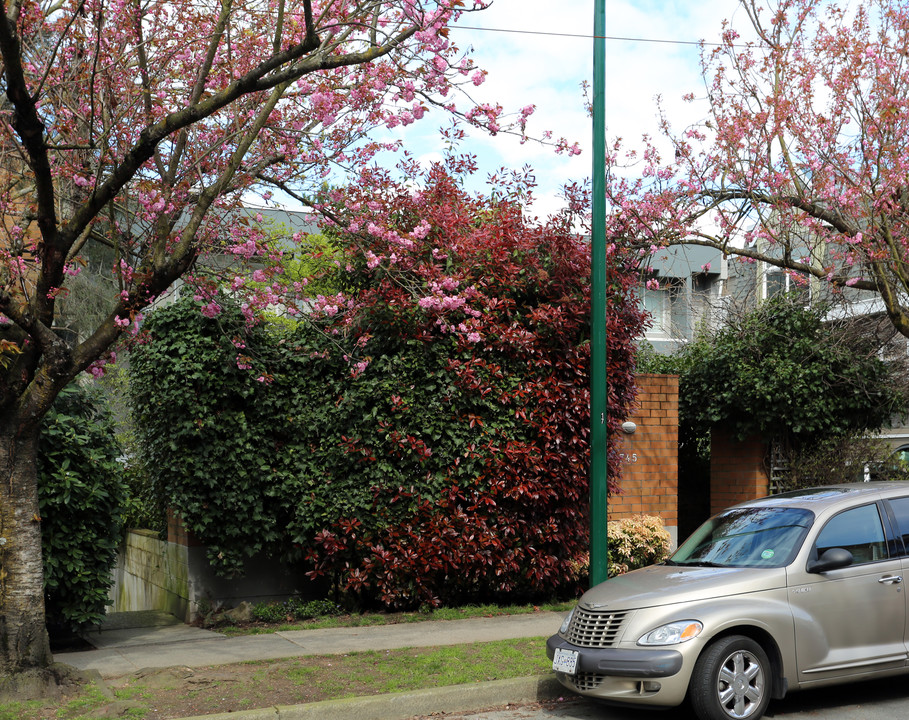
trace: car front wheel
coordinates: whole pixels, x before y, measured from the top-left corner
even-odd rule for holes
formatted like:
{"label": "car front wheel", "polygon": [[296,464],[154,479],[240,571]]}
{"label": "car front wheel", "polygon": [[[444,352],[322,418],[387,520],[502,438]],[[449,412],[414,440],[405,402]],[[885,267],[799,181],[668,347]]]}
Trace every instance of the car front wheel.
{"label": "car front wheel", "polygon": [[756,720],[762,716],[769,702],[771,691],[771,673],[769,660],[762,647],[756,641],[744,636],[726,636],[709,645],[696,662],[689,688],[690,701],[696,714],[702,720]]}

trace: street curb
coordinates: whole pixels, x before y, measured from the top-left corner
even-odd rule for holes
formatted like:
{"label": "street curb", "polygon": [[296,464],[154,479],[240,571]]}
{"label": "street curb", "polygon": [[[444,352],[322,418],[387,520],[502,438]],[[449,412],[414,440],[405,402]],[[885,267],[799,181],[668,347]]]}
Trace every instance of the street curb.
{"label": "street curb", "polygon": [[468,711],[508,704],[530,703],[562,696],[565,690],[552,675],[440,687],[380,695],[331,700],[291,706],[283,706],[188,717],[181,720],[351,720],[406,720],[415,716]]}

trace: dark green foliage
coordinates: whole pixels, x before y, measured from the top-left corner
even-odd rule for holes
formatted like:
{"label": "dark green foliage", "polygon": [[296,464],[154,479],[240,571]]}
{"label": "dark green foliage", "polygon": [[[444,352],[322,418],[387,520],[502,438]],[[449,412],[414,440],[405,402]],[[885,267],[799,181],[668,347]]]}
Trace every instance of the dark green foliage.
{"label": "dark green foliage", "polygon": [[91,386],[92,397],[109,410],[113,425],[113,437],[121,453],[119,460],[128,489],[127,501],[122,514],[123,529],[140,529],[156,531],[162,539],[166,538],[167,524],[165,497],[155,487],[148,470],[145,455],[138,443],[129,400],[130,373],[128,355],[115,364],[106,366],[103,377],[96,379]]}
{"label": "dark green foliage", "polygon": [[796,449],[784,456],[786,470],[779,487],[781,491],[839,483],[860,482],[866,479],[878,481],[909,481],[909,466],[893,457],[893,449],[885,440],[865,435],[857,435],[850,437],[836,436],[821,440],[809,446]]}
{"label": "dark green foliage", "polygon": [[110,420],[90,402],[85,391],[73,386],[63,391],[43,422],[39,447],[38,468],[45,576],[46,612],[48,625],[68,632],[98,623],[103,618],[121,534],[120,519],[127,495]]}
{"label": "dark green foliage", "polygon": [[720,427],[740,439],[757,434],[765,438],[782,437],[805,444],[827,436],[840,436],[881,428],[895,414],[907,408],[907,391],[896,381],[891,367],[878,357],[878,348],[852,329],[823,323],[824,308],[804,308],[785,295],[768,301],[750,313],[719,331],[713,338],[696,341],[684,354],[680,384],[680,418],[698,428]]}
{"label": "dark green foliage", "polygon": [[304,601],[298,598],[292,598],[284,602],[278,603],[258,603],[252,607],[252,615],[253,619],[261,622],[272,623],[290,622],[296,620],[304,620],[324,616],[338,615],[342,612],[336,604],[328,600],[316,600]]}
{"label": "dark green foliage", "polygon": [[[292,473],[297,449],[308,446],[302,434],[286,449],[282,436],[306,429],[292,414],[293,400],[303,388],[286,386],[282,376],[270,387],[256,381],[256,376],[237,367],[238,345],[248,345],[241,352],[254,355],[268,345],[261,327],[247,333],[240,312],[232,306],[216,320],[203,317],[193,302],[183,302],[150,315],[145,330],[159,339],[133,349],[131,390],[135,406],[138,432],[154,487],[189,521],[192,531],[211,542],[211,561],[225,574],[239,571],[242,558],[263,550],[279,555],[285,554],[284,530],[293,518],[297,493],[282,492],[282,482]],[[276,408],[285,392],[286,406]],[[280,352],[285,346],[277,345],[268,352]]]}

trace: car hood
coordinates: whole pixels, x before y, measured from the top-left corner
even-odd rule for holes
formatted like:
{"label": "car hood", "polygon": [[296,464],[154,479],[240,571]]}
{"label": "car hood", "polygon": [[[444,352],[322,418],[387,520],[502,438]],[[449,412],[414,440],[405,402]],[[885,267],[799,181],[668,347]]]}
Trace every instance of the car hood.
{"label": "car hood", "polygon": [[777,588],[786,586],[786,568],[718,568],[654,565],[617,576],[590,589],[579,599],[579,606],[589,610],[627,610],[703,600]]}

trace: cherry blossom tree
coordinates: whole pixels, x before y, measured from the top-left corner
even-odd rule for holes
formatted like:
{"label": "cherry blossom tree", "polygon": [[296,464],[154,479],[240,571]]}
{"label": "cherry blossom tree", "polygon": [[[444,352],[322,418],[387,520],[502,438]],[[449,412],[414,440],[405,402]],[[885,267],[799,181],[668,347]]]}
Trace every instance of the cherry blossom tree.
{"label": "cherry blossom tree", "polygon": [[[39,423],[60,390],[85,369],[99,372],[117,338],[137,326],[142,311],[180,278],[198,279],[208,253],[254,261],[275,252],[255,223],[230,223],[230,211],[253,192],[267,199],[275,188],[303,194],[335,168],[360,167],[379,147],[367,139],[370,128],[411,123],[436,109],[494,132],[522,132],[528,111],[507,118],[500,107],[474,105],[467,94],[485,75],[450,39],[448,26],[463,12],[483,8],[483,0],[466,5],[457,0],[1,0],[0,53],[6,100],[0,107],[0,344],[0,678],[9,679],[51,663],[44,617],[35,451]],[[112,283],[106,318],[75,337],[54,325],[72,282],[93,245],[112,255]],[[237,293],[275,292],[266,281],[235,288]]]}
{"label": "cherry blossom tree", "polygon": [[[613,233],[639,245],[643,254],[674,243],[702,245],[781,268],[798,282],[813,281],[838,293],[850,287],[877,299],[898,332],[909,338],[909,156],[904,149],[909,123],[909,5],[895,0],[832,2],[825,0],[741,0],[740,27],[724,21],[721,45],[703,50],[703,73],[709,110],[703,122],[678,132],[664,113],[662,138],[644,140],[643,148],[630,150],[617,141],[608,157],[608,195],[613,204]],[[691,93],[687,98],[694,103],[704,100]]]}

